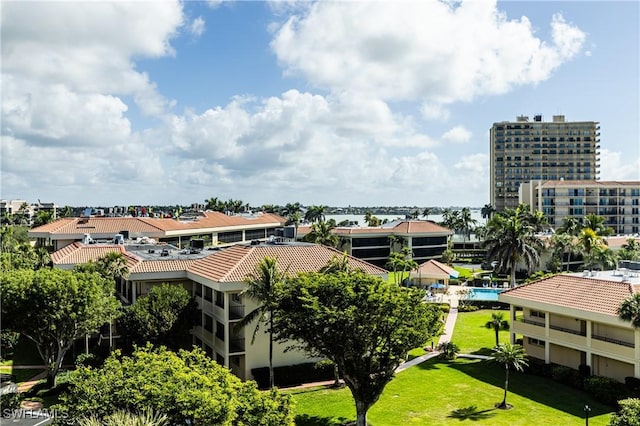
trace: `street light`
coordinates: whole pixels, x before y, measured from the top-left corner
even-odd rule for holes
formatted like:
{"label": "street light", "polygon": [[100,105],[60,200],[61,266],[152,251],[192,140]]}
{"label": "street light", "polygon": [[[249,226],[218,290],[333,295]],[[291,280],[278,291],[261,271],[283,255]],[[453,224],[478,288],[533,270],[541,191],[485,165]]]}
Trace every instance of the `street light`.
{"label": "street light", "polygon": [[588,426],[589,422],[589,414],[591,411],[591,407],[590,409],[589,405],[585,405],[583,411],[584,409],[585,415],[585,425]]}

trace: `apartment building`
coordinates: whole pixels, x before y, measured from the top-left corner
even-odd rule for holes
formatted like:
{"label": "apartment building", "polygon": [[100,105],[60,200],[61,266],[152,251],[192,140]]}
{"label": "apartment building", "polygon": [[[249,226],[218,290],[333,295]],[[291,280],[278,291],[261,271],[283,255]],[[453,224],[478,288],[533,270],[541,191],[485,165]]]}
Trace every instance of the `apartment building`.
{"label": "apartment building", "polygon": [[542,115],[536,115],[531,122],[527,116],[518,116],[514,122],[505,121],[494,123],[490,130],[490,203],[498,212],[517,206],[519,201],[519,188],[521,183],[533,180],[593,180],[598,178],[600,140],[599,123],[592,121],[574,122],[566,121],[564,115],[555,115],[551,122],[544,122]]}
{"label": "apartment building", "polygon": [[[117,291],[124,305],[135,303],[136,299],[146,294],[155,286],[164,283],[183,286],[195,297],[202,311],[201,324],[192,329],[193,343],[222,365],[227,366],[241,379],[253,379],[251,369],[268,366],[268,335],[262,331],[257,333],[254,343],[252,339],[255,324],[251,324],[240,331],[234,327],[245,315],[257,307],[257,303],[241,293],[246,289],[245,279],[256,270],[257,264],[267,256],[277,258],[282,272],[292,275],[302,272],[317,271],[324,266],[335,256],[343,256],[341,252],[325,246],[306,243],[281,243],[239,244],[214,250],[205,250],[194,253],[164,244],[148,245],[85,244],[75,242],[52,254],[53,266],[69,270],[76,264],[95,260],[112,251],[122,253],[126,260],[129,271],[127,278],[117,284]],[[297,351],[285,351],[287,345],[275,343],[274,347],[273,366],[293,365],[313,361],[304,353]],[[350,256],[348,260],[350,267],[362,270],[369,274],[387,279],[387,271]]]}
{"label": "apartment building", "polygon": [[[446,249],[449,238],[454,232],[431,221],[419,220],[397,220],[379,226],[371,227],[336,227],[331,231],[339,237],[338,249],[350,255],[383,268],[388,261],[390,253],[400,251],[403,246],[409,247],[412,251],[414,261],[422,263],[431,259],[438,259]],[[298,232],[298,238],[302,238],[310,231],[310,227],[299,227]]]}
{"label": "apartment building", "polygon": [[207,247],[258,240],[263,241],[276,233],[276,229],[283,226],[287,220],[275,214],[263,213],[228,215],[223,213],[206,211],[182,220],[169,218],[133,217],[96,217],[92,216],[68,218],[63,218],[42,226],[31,229],[28,234],[30,238],[35,238],[38,246],[51,246],[56,251],[76,241],[82,241],[87,233],[95,241],[112,241],[117,234],[123,235],[124,240],[151,239],[181,248],[189,245],[192,239],[201,239]]}
{"label": "apartment building", "polygon": [[512,344],[520,337],[529,356],[543,361],[578,369],[579,365],[588,365],[593,375],[610,377],[623,382],[625,377],[633,376],[640,378],[640,329],[634,329],[631,324],[618,318],[617,309],[625,299],[640,290],[640,264],[631,268],[621,268],[617,270],[567,275],[558,275],[508,290],[499,295],[499,301],[510,304],[510,337]]}
{"label": "apartment building", "polygon": [[589,214],[594,214],[605,217],[605,225],[614,230],[615,234],[624,235],[636,234],[640,232],[640,181],[599,181],[593,180],[571,181],[560,180],[546,181],[535,180],[521,184],[519,194],[519,202],[528,204],[532,210],[542,211],[549,223],[555,228],[561,226],[564,219],[568,217],[574,217],[580,219]]}

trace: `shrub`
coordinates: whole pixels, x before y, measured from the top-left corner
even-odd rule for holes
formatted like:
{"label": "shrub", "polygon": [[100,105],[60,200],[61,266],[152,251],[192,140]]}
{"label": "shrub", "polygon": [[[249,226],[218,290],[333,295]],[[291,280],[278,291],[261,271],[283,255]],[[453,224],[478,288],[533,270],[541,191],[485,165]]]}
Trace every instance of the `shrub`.
{"label": "shrub", "polygon": [[583,378],[590,377],[591,375],[591,367],[585,364],[580,364],[578,368],[578,371],[581,377]]}
{"label": "shrub", "polygon": [[461,305],[458,307],[458,311],[461,312],[471,312],[479,310],[479,308],[478,307],[473,305],[465,304],[466,305]]}
{"label": "shrub", "polygon": [[613,414],[609,422],[609,426],[640,426],[640,399],[636,398],[631,398],[618,401],[618,404],[620,408],[618,412]]}
{"label": "shrub", "polygon": [[439,305],[439,308],[442,313],[449,313],[450,311],[450,305],[447,303],[443,303]]}
{"label": "shrub", "polygon": [[632,376],[628,376],[630,377],[625,377],[625,384],[628,389],[633,392],[640,392],[640,379]]}
{"label": "shrub", "polygon": [[615,407],[617,403],[617,401],[628,397],[628,390],[624,384],[610,378],[597,376],[592,376],[584,379],[584,389],[600,402]]}
{"label": "shrub", "polygon": [[552,379],[561,383],[575,388],[582,389],[583,387],[583,379],[579,372],[579,371],[573,369],[565,366],[556,365],[552,367],[551,375]]}
{"label": "shrub", "polygon": [[92,367],[97,368],[101,366],[104,361],[104,359],[92,353],[82,353],[76,357],[75,364],[78,367],[83,366],[88,367]]}
{"label": "shrub", "polygon": [[459,347],[455,343],[451,342],[444,342],[439,345],[437,349],[441,352],[438,358],[445,360],[452,360],[456,359],[459,352]]}
{"label": "shrub", "polygon": [[20,393],[16,392],[13,392],[0,395],[0,406],[3,410],[7,409],[8,410],[15,410],[19,409],[21,404],[22,400]]}

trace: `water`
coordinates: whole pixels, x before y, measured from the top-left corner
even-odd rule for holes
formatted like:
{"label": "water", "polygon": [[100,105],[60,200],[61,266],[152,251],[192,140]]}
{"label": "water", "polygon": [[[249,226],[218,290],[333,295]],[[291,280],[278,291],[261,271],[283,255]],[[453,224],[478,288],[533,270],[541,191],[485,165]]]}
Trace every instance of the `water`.
{"label": "water", "polygon": [[[353,221],[357,221],[360,226],[366,226],[366,223],[364,219],[365,215],[346,215],[343,214],[339,215],[326,215],[325,220],[334,219],[337,224],[345,220]],[[389,222],[397,219],[405,219],[404,215],[399,214],[395,215],[379,214],[373,214],[381,220],[387,219]],[[482,217],[480,210],[471,210],[471,217],[477,221],[477,225],[484,225],[485,221]],[[438,223],[442,222],[443,216],[439,214],[430,214],[427,219]],[[419,216],[419,219],[426,219],[422,216]]]}
{"label": "water", "polygon": [[469,300],[494,301],[498,301],[498,297],[499,293],[503,292],[505,289],[497,288],[485,288],[469,287],[469,297],[468,295]]}

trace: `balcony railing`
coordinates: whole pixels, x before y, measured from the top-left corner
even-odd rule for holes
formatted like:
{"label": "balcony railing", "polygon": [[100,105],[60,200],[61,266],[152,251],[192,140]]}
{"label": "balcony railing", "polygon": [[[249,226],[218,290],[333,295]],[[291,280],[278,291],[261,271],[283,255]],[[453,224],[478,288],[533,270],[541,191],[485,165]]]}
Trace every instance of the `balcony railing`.
{"label": "balcony railing", "polygon": [[581,336],[586,336],[586,332],[581,331],[579,330],[575,330],[563,327],[552,325],[550,325],[549,328],[555,330],[563,332]]}
{"label": "balcony railing", "polygon": [[604,336],[592,335],[592,338],[598,340],[623,346],[634,348],[636,344],[628,342],[620,340],[609,338]]}
{"label": "balcony railing", "polygon": [[244,305],[231,305],[230,303],[229,308],[229,320],[235,320],[242,319],[244,316]]}
{"label": "balcony railing", "polygon": [[245,350],[245,339],[243,338],[240,338],[236,339],[231,339],[229,343],[229,352],[231,353],[235,353],[244,352]]}
{"label": "balcony railing", "polygon": [[534,326],[544,327],[545,325],[546,324],[537,321],[529,320],[531,319],[522,318],[520,321],[527,324],[536,325]]}

